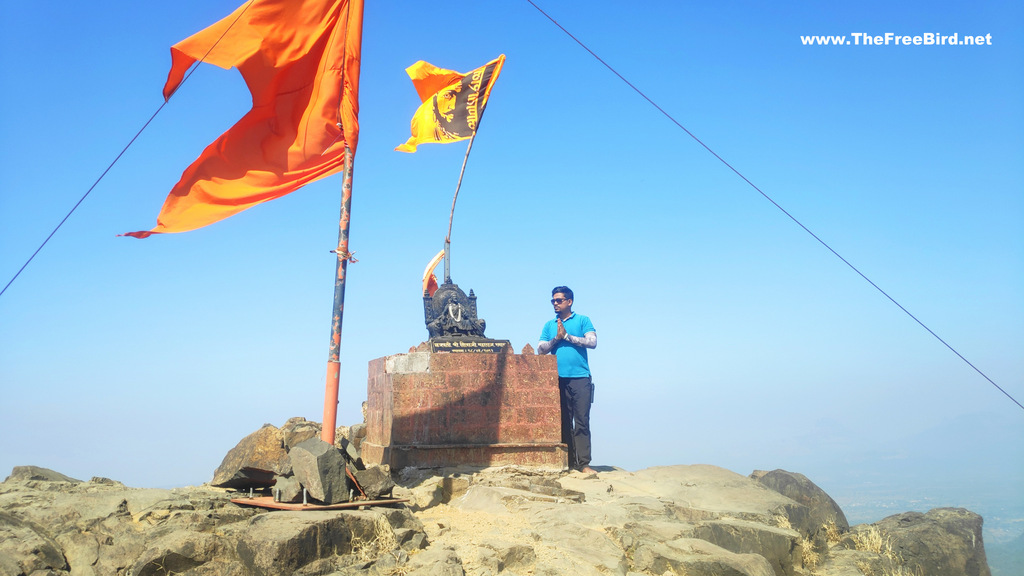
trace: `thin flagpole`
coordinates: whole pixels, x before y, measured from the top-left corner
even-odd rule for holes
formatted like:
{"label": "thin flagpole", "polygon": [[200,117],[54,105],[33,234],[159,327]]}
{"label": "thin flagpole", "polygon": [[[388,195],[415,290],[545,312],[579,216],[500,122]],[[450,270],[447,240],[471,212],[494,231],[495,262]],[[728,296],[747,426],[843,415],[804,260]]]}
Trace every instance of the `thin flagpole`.
{"label": "thin flagpole", "polygon": [[336,278],[330,347],[325,388],[324,411],[321,439],[332,445],[335,439],[337,412],[339,393],[340,349],[347,267],[348,261],[355,261],[348,250],[353,171],[353,153],[346,144],[344,162],[344,176],[340,214],[338,247],[334,251],[337,255]]}
{"label": "thin flagpole", "polygon": [[457,185],[454,195],[450,215],[448,231],[446,236],[444,250],[445,274],[444,273],[445,283],[451,283],[450,268],[450,239],[455,207],[458,195],[462,182],[468,160],[477,132],[474,131],[467,148]]}

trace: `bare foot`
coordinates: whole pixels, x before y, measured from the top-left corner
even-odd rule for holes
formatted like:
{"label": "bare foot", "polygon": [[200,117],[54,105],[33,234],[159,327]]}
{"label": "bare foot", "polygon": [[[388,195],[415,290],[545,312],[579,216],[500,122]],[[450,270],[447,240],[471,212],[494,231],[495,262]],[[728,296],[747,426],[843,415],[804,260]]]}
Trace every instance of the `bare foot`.
{"label": "bare foot", "polygon": [[597,471],[589,466],[586,466],[579,470],[586,474],[597,474]]}

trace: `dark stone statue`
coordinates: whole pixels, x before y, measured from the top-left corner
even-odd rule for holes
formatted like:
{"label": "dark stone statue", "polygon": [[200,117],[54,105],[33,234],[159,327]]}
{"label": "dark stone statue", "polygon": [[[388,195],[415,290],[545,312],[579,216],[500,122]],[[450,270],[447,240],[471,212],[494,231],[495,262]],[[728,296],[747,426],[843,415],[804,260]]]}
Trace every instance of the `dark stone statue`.
{"label": "dark stone statue", "polygon": [[484,320],[477,318],[476,297],[471,290],[468,296],[457,286],[449,280],[437,288],[432,297],[428,293],[424,293],[424,309],[426,326],[431,340],[439,338],[458,337],[468,337],[483,338],[486,324]]}

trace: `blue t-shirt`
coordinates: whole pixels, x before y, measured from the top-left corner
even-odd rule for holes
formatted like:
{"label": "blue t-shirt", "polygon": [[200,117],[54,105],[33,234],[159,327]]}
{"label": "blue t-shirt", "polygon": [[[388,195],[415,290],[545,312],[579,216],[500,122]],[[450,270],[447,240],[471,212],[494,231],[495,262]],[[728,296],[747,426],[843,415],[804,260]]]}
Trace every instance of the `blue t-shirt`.
{"label": "blue t-shirt", "polygon": [[[554,353],[557,359],[559,377],[576,378],[590,377],[590,372],[586,348],[572,344],[565,340],[561,340],[554,345]],[[562,320],[567,334],[581,338],[589,332],[596,332],[588,316],[573,313],[568,319]],[[558,328],[556,319],[552,319],[545,324],[540,337],[540,341],[551,341],[555,338]]]}

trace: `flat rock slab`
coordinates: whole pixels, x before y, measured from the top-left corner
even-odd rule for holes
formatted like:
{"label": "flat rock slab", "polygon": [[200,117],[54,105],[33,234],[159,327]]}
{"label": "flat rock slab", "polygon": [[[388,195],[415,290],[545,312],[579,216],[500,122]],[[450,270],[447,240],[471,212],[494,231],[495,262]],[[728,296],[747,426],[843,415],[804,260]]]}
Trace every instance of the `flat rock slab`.
{"label": "flat rock slab", "polygon": [[559,482],[562,486],[585,494],[586,502],[619,501],[624,497],[654,497],[663,502],[669,502],[696,510],[713,513],[748,514],[772,514],[781,508],[796,504],[793,500],[763,486],[749,478],[723,468],[709,465],[678,465],[649,468],[634,472],[616,470],[582,477],[572,475],[561,478]]}

